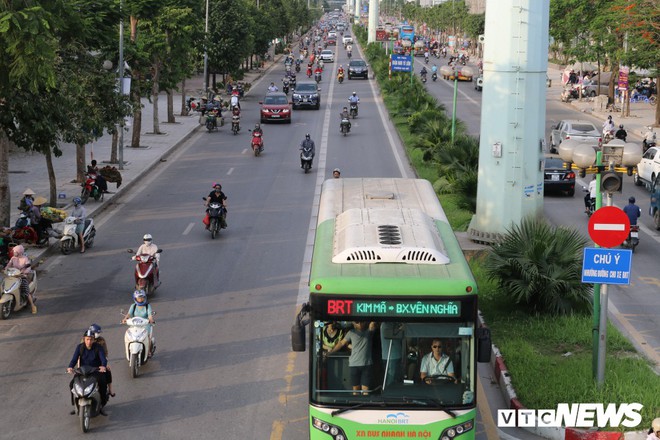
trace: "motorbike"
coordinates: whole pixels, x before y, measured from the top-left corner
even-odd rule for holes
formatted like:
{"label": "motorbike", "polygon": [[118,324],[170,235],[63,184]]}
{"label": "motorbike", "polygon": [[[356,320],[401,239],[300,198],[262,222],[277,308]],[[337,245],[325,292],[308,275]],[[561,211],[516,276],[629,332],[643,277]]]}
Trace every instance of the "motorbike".
{"label": "motorbike", "polygon": [[8,319],[12,312],[17,312],[30,304],[28,299],[21,291],[21,280],[23,276],[28,277],[28,290],[33,297],[33,301],[36,301],[37,279],[36,271],[34,271],[24,276],[19,269],[15,268],[9,268],[4,270],[4,278],[2,281],[2,295],[0,298],[0,318],[4,320]]}
{"label": "motorbike", "polygon": [[81,428],[84,433],[89,432],[91,418],[98,416],[102,409],[102,404],[98,381],[94,373],[98,372],[98,368],[85,365],[78,368],[74,369],[74,376],[71,391],[76,411],[80,419]]}
{"label": "motorbike", "polygon": [[352,51],[347,51],[347,57],[350,59],[352,56]]}
{"label": "motorbike", "polygon": [[605,127],[603,130],[602,136],[603,134],[603,144],[605,144],[614,139],[615,135],[615,131],[614,129],[610,130],[607,130]]}
{"label": "motorbike", "polygon": [[[31,244],[46,244],[44,243],[39,243],[40,239],[39,234],[36,229],[32,226],[29,218],[27,214],[24,212],[19,215],[12,232],[12,238],[18,242],[23,242]],[[46,242],[47,244],[47,237]]]}
{"label": "motorbike", "polygon": [[421,80],[424,85],[427,81],[427,76],[426,74],[422,74],[421,76]]}
{"label": "motorbike", "polygon": [[263,151],[263,142],[262,133],[258,132],[253,132],[252,130],[248,130],[252,133],[251,146],[255,156],[259,156],[262,151]]}
{"label": "motorbike", "polygon": [[150,333],[150,327],[154,324],[150,324],[148,319],[139,317],[127,318],[126,323],[128,327],[124,336],[126,358],[128,359],[132,378],[137,378],[139,374],[139,370],[140,366],[144,365],[148,362],[149,358],[153,356],[156,346]]}
{"label": "motorbike", "polygon": [[576,86],[568,84],[564,86],[564,89],[561,94],[561,101],[564,102],[569,102],[574,99],[579,99],[579,90]]}
{"label": "motorbike", "polygon": [[235,135],[237,135],[240,130],[240,116],[238,115],[232,115],[232,133]]}
{"label": "motorbike", "polygon": [[213,131],[218,129],[217,120],[218,118],[216,113],[212,112],[208,112],[206,116],[206,121],[205,126],[209,133]]}
{"label": "motorbike", "polygon": [[342,134],[345,136],[350,132],[350,122],[348,118],[342,118],[340,125],[340,129]]}
{"label": "motorbike", "polygon": [[649,148],[655,147],[657,144],[656,140],[657,138],[656,134],[653,130],[652,132],[652,127],[648,127],[648,132],[643,132],[641,133],[645,136],[642,142],[643,151],[643,155]]}
{"label": "motorbike", "polygon": [[85,182],[81,185],[82,187],[80,198],[83,205],[91,196],[95,201],[103,200],[103,193],[100,189],[96,182],[96,174],[85,174],[86,178]]}
{"label": "motorbike", "polygon": [[[76,232],[77,220],[75,217],[67,217],[64,222],[64,226],[61,239],[60,240],[60,249],[63,254],[66,255],[70,254],[75,248],[79,246],[79,237]],[[93,245],[96,232],[93,220],[90,218],[86,218],[84,226],[83,237],[86,248],[91,248]]]}
{"label": "motorbike", "polygon": [[[590,198],[590,200],[585,212],[589,218],[592,216],[595,211],[596,207],[596,199],[594,198]],[[588,188],[584,187],[583,186],[583,190],[586,194],[590,192]]]}
{"label": "motorbike", "polygon": [[283,92],[288,95],[289,91],[289,84],[288,82],[284,82],[283,85]]}
{"label": "motorbike", "polygon": [[356,103],[350,103],[349,109],[349,113],[352,118],[355,119],[358,115],[358,104]]}
{"label": "motorbike", "polygon": [[432,75],[432,81],[434,82],[436,81],[438,76],[437,73],[438,72],[433,72]]}
{"label": "motorbike", "polygon": [[317,84],[321,82],[322,76],[320,72],[316,72],[315,75],[315,80]]}
{"label": "motorbike", "polygon": [[302,167],[303,169],[305,174],[306,174],[311,170],[313,161],[312,149],[311,148],[303,147],[301,150],[300,159],[301,157]]}
{"label": "motorbike", "polygon": [[624,248],[631,249],[634,254],[635,248],[639,245],[639,225],[630,225],[629,235],[624,241],[622,245]]}
{"label": "motorbike", "polygon": [[[135,255],[136,264],[134,273],[135,283],[135,290],[144,290],[148,296],[152,295],[160,285],[159,277],[155,276],[156,268],[156,256],[145,254]],[[128,253],[134,254],[133,249],[128,249]],[[157,253],[162,253],[163,249],[158,249]]]}
{"label": "motorbike", "polygon": [[337,78],[337,79],[340,84],[343,83],[344,78],[344,74],[342,73],[338,73]]}
{"label": "motorbike", "polygon": [[425,56],[425,63],[428,64],[429,62],[429,56]]}
{"label": "motorbike", "polygon": [[447,54],[447,49],[445,48],[443,48],[441,52],[442,53],[442,57],[445,58],[446,58]]}
{"label": "motorbike", "polygon": [[211,238],[215,239],[221,228],[226,228],[226,208],[222,204],[218,203],[210,203],[207,209],[207,212],[209,220],[209,228],[208,228],[211,233]]}
{"label": "motorbike", "polygon": [[308,67],[306,73],[308,78],[311,78],[312,74],[312,69]]}
{"label": "motorbike", "polygon": [[300,72],[301,69],[300,64],[298,61],[295,66],[295,70],[296,72]]}

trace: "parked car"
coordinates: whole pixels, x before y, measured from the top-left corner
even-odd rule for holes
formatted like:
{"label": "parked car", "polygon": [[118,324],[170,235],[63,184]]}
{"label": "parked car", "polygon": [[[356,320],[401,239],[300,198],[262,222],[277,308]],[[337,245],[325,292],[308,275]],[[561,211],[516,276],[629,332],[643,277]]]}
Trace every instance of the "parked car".
{"label": "parked car", "polygon": [[592,122],[581,120],[562,120],[557,125],[552,128],[550,136],[550,152],[554,153],[563,140],[568,139],[574,139],[580,142],[589,142],[595,145],[601,145],[602,141],[601,133]]}
{"label": "parked car", "polygon": [[556,157],[546,157],[544,161],[544,193],[557,192],[561,192],[572,198],[575,193],[575,182],[576,176],[574,171],[565,168],[563,160]]}
{"label": "parked car", "polygon": [[649,186],[656,182],[656,178],[660,175],[660,147],[652,147],[645,152],[636,168],[636,171],[633,175],[633,180],[636,186],[641,186],[645,184]]}
{"label": "parked car", "polygon": [[650,205],[649,213],[653,218],[654,225],[656,230],[660,230],[660,175],[658,175],[653,183],[651,188]]}
{"label": "parked car", "polygon": [[312,107],[318,110],[320,107],[321,101],[318,87],[315,82],[301,82],[296,85],[292,95],[293,103],[293,108],[294,110],[301,107]]}
{"label": "parked car", "polygon": [[263,101],[258,102],[261,104],[260,115],[260,119],[262,123],[269,121],[283,121],[291,124],[291,116],[292,112],[291,108],[291,104],[288,99],[287,95],[282,92],[268,92],[265,96]]}
{"label": "parked car", "polygon": [[602,72],[599,74],[594,75],[591,79],[591,84],[583,86],[582,92],[584,96],[594,97],[598,95],[607,95],[609,92],[609,83],[611,78],[612,72]]}
{"label": "parked car", "polygon": [[360,77],[368,80],[368,67],[367,63],[363,60],[359,59],[354,59],[349,62],[348,69],[348,79],[350,80],[356,77]]}
{"label": "parked car", "polygon": [[325,62],[330,62],[328,63],[334,62],[334,54],[332,50],[327,49],[322,51],[319,57],[319,58]]}

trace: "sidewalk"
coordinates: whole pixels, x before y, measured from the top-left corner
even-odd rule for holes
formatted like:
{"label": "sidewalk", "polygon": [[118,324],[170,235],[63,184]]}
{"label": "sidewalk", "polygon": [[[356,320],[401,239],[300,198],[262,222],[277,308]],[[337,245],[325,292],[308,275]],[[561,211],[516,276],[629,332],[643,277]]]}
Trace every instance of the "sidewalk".
{"label": "sidewalk", "polygon": [[[102,201],[97,202],[90,198],[85,205],[88,217],[93,217],[100,212],[117,197],[130,189],[138,181],[139,177],[153,168],[193,135],[199,129],[204,129],[199,123],[199,113],[195,112],[189,116],[180,116],[181,93],[174,94],[174,111],[176,123],[159,122],[161,134],[153,135],[153,105],[146,99],[142,99],[142,120],[140,148],[130,148],[133,127],[132,118],[127,118],[127,130],[124,134],[122,185],[117,189],[115,183],[108,183],[108,192]],[[39,196],[49,197],[49,186],[45,155],[30,153],[15,147],[9,151],[9,180],[11,196],[11,226],[15,224],[19,214],[17,207],[22,194],[29,187]],[[56,177],[58,199],[57,206],[70,211],[72,198],[80,195],[81,185],[75,182],[76,174],[76,147],[72,144],[59,144],[63,154],[59,158],[53,157],[53,165]],[[99,168],[108,165],[111,151],[112,135],[104,134],[101,138],[86,146],[85,166],[93,159],[97,159]],[[256,88],[255,84],[272,66],[278,63],[283,55],[278,55],[266,63],[262,69],[247,72],[242,81],[252,83],[252,89],[245,94],[249,95]],[[203,88],[203,75],[186,80],[185,96],[199,96]],[[26,251],[36,265],[48,251],[48,247],[42,248],[26,244]],[[159,121],[167,121],[167,103],[166,96],[163,92],[159,98]],[[219,132],[231,130],[226,124]],[[58,242],[51,238],[50,244],[54,245]],[[61,230],[61,224],[56,224],[55,228]]]}
{"label": "sidewalk", "polygon": [[[615,125],[623,124],[628,134],[628,141],[641,144],[646,128],[654,122],[656,107],[645,103],[630,103],[630,116],[626,117],[622,116],[621,112],[611,112],[599,107],[599,102],[594,98],[584,98],[581,100],[573,100],[569,103],[562,103],[575,109],[595,119],[597,128],[600,128],[610,114],[612,115]],[[561,80],[561,74],[563,70],[563,66],[549,63],[548,70],[548,75],[552,82],[547,95],[549,100],[555,100],[561,102],[560,97],[563,87]]]}

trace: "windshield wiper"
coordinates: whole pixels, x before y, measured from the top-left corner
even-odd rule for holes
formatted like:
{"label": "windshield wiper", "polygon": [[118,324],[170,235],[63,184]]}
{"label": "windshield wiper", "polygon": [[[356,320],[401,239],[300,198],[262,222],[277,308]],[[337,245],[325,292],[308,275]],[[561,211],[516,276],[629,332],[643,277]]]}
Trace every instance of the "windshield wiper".
{"label": "windshield wiper", "polygon": [[457,417],[455,413],[448,409],[444,408],[444,405],[436,399],[432,398],[413,398],[405,396],[401,398],[408,403],[414,403],[420,405],[429,406],[431,403],[435,407],[441,409],[453,418]]}
{"label": "windshield wiper", "polygon": [[[345,412],[369,405],[386,406],[384,401],[381,402],[367,401],[363,402],[348,407],[335,410],[331,412],[331,416],[335,416]],[[379,386],[372,390],[368,391],[371,393],[375,392],[381,389],[383,387]]]}

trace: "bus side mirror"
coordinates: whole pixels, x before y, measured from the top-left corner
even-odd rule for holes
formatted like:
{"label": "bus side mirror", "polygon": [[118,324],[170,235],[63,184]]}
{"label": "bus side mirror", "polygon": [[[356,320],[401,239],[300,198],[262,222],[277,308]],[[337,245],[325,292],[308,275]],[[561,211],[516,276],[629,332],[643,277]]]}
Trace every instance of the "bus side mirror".
{"label": "bus side mirror", "polygon": [[306,326],[309,322],[309,319],[305,320],[304,317],[310,312],[310,307],[308,303],[303,304],[301,309],[296,317],[295,322],[291,329],[291,335],[292,351],[297,352],[304,352],[306,349]]}
{"label": "bus side mirror", "polygon": [[483,327],[477,329],[477,362],[484,363],[490,362],[491,357],[492,347],[491,334],[490,329]]}

